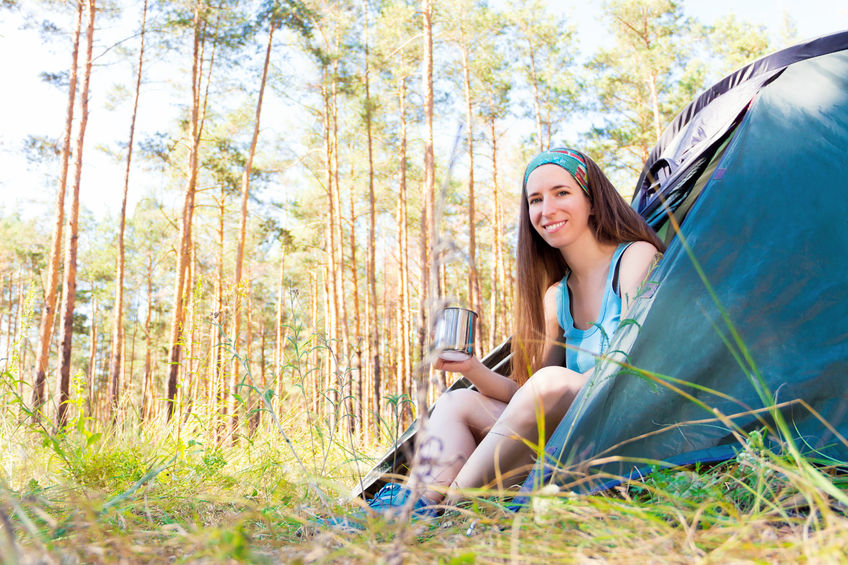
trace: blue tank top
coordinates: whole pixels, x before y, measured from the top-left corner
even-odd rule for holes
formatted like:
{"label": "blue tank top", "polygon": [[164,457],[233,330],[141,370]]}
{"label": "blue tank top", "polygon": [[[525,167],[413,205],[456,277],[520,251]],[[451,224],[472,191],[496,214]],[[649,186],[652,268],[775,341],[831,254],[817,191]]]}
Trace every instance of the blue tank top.
{"label": "blue tank top", "polygon": [[622,254],[631,243],[621,243],[617,248],[611,260],[606,281],[598,320],[588,329],[580,330],[575,327],[570,308],[570,298],[567,283],[570,272],[566,274],[560,283],[558,318],[560,327],[564,329],[564,335],[566,346],[566,367],[580,373],[584,372],[594,367],[597,356],[605,351],[620,322],[622,302],[617,290],[613,288],[613,280],[616,267]]}

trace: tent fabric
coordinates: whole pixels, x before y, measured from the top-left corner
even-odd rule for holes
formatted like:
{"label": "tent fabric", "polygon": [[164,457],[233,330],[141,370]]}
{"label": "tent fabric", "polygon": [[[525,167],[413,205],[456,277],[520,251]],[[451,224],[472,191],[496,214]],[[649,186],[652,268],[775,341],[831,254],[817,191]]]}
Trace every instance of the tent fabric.
{"label": "tent fabric", "polygon": [[848,31],[814,39],[779,51],[742,67],[703,92],[679,113],[663,133],[648,158],[636,186],[634,207],[651,221],[649,216],[661,208],[661,203],[653,188],[657,181],[663,181],[663,193],[673,190],[674,181],[672,177],[680,176],[694,156],[699,156],[707,149],[706,145],[724,134],[743,113],[748,102],[757,91],[780,75],[785,68],[797,62],[843,50],[848,42]]}
{"label": "tent fabric", "polygon": [[[810,411],[818,413],[844,437],[848,435],[848,170],[848,32],[821,40],[829,52],[805,59],[807,47],[791,52],[792,61],[707,119],[723,121],[728,128],[713,140],[715,145],[726,144],[712,167],[704,169],[710,176],[630,314],[635,323],[623,325],[612,340],[609,358],[603,359],[548,442],[544,455],[523,487],[528,491],[549,480],[578,491],[592,490],[658,461],[677,464],[727,458],[740,446],[739,435],[772,424],[769,408],[774,400],[793,431],[802,450],[822,457],[848,461],[848,446]],[[699,119],[691,115],[676,122],[651,159],[663,159],[663,144],[675,152],[674,134],[685,135],[685,123]],[[716,107],[706,103],[700,111],[713,111]],[[737,330],[742,344],[736,342],[731,331]]]}

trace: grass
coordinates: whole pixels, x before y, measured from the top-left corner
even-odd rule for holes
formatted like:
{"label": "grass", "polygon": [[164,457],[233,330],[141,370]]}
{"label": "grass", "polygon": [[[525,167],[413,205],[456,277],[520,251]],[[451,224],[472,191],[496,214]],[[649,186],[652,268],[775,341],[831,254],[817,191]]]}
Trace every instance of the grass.
{"label": "grass", "polygon": [[[611,563],[844,562],[848,557],[848,524],[841,506],[797,471],[792,459],[768,451],[755,433],[736,460],[710,467],[659,470],[642,479],[593,496],[577,496],[548,487],[534,497],[529,509],[517,514],[505,509],[496,493],[483,491],[477,499],[449,511],[435,523],[397,524],[374,520],[360,533],[325,530],[304,539],[297,532],[314,515],[349,511],[356,506],[343,501],[354,476],[346,450],[338,446],[328,452],[325,476],[306,476],[288,446],[270,427],[234,446],[204,446],[202,429],[182,429],[179,441],[162,421],[145,433],[104,431],[97,435],[75,426],[53,438],[27,424],[12,424],[7,420],[3,428],[3,482],[0,491],[0,556],[4,563],[237,563],[321,562],[388,563]],[[311,441],[304,434],[290,437],[295,448],[305,453]]]}
{"label": "grass", "polygon": [[[5,563],[629,563],[848,563],[848,520],[845,515],[846,479],[832,466],[800,457],[795,448],[779,454],[767,447],[774,430],[750,434],[736,459],[718,465],[656,470],[645,477],[592,496],[579,496],[549,486],[534,494],[528,509],[515,513],[505,508],[504,492],[481,490],[434,522],[392,523],[373,518],[362,531],[349,533],[326,528],[306,537],[298,534],[317,516],[345,514],[359,507],[346,497],[362,469],[381,451],[382,446],[350,446],[351,438],[317,417],[299,421],[271,418],[269,397],[253,387],[244,390],[267,401],[262,425],[250,436],[246,417],[241,419],[243,434],[235,445],[215,443],[209,423],[196,416],[178,425],[161,421],[115,429],[80,416],[83,404],[74,407],[70,424],[61,432],[37,425],[26,414],[15,377],[9,371],[0,377],[0,562]],[[393,422],[386,422],[389,437],[399,432]]]}

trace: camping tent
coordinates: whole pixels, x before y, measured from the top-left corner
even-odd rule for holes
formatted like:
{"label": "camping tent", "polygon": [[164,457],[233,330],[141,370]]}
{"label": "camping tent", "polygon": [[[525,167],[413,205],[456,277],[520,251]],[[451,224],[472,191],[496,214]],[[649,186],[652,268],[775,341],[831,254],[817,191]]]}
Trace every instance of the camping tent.
{"label": "camping tent", "polygon": [[[609,346],[610,358],[603,359],[546,445],[546,453],[524,485],[526,490],[551,480],[578,490],[597,489],[644,469],[651,461],[673,464],[723,460],[733,456],[746,432],[768,426],[774,430],[773,406],[788,423],[801,449],[845,462],[848,456],[848,343],[848,65],[848,31],[786,49],[749,64],[708,89],[681,112],[663,134],[644,167],[632,204],[669,243],[664,257]],[[415,430],[413,425],[360,484],[356,494],[374,492],[390,473],[403,473]],[[508,368],[508,341],[483,360],[485,364],[504,373]],[[453,388],[470,384],[462,379]]]}
{"label": "camping tent", "polygon": [[663,135],[644,167],[632,204],[669,243],[668,250],[629,315],[635,323],[623,324],[610,344],[611,357],[602,361],[547,444],[547,459],[525,483],[527,489],[549,480],[580,490],[593,490],[642,470],[651,461],[679,464],[731,458],[747,431],[774,427],[775,418],[784,418],[799,449],[820,457],[848,461],[848,327],[848,59],[848,31],[786,49],[752,63],[707,90],[679,114]]}

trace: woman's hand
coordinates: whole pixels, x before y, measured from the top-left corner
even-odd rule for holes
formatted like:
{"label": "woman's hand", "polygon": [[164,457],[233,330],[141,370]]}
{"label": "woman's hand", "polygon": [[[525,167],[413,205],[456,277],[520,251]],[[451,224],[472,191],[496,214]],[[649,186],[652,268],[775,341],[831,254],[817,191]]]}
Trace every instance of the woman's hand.
{"label": "woman's hand", "polygon": [[473,355],[459,361],[449,361],[438,357],[432,364],[433,368],[440,370],[460,373],[464,375],[482,363]]}
{"label": "woman's hand", "polygon": [[459,361],[447,361],[438,357],[432,364],[434,369],[460,373],[474,385],[481,394],[508,403],[518,387],[510,378],[501,375],[488,368],[475,356],[471,356],[466,359]]}

